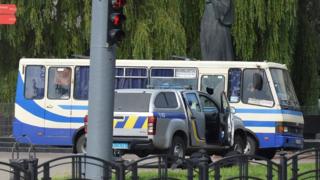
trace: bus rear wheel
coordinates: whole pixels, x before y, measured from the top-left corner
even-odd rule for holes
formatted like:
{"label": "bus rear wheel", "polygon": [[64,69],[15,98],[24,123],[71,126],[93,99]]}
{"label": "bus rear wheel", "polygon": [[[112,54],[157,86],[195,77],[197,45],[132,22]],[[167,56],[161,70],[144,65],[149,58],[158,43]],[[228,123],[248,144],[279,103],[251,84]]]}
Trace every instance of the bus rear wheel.
{"label": "bus rear wheel", "polygon": [[76,140],[75,149],[76,149],[76,153],[86,153],[86,145],[87,141],[86,143],[86,138],[85,134],[83,134]]}

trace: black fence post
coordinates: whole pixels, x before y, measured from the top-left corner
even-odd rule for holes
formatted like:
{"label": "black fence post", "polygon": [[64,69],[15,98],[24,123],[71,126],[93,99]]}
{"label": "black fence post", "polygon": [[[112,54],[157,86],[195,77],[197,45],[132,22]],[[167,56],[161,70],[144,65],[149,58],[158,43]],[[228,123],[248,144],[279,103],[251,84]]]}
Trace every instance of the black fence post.
{"label": "black fence post", "polygon": [[37,168],[38,164],[38,158],[31,158],[33,159],[29,159],[28,162],[28,172],[30,175],[30,179],[33,180],[37,180],[38,174]]}
{"label": "black fence post", "polygon": [[131,167],[132,167],[132,175],[131,179],[134,180],[138,180],[138,166],[136,162],[134,163],[133,163]]}
{"label": "black fence post", "polygon": [[316,180],[319,180],[320,178],[320,148],[317,148],[315,152],[315,160],[316,174]]}
{"label": "black fence post", "polygon": [[287,180],[287,160],[286,153],[284,152],[280,152],[280,165],[279,176],[280,178],[278,179],[283,180]]}
{"label": "black fence post", "polygon": [[203,156],[199,159],[199,180],[207,180],[209,179],[208,170],[208,158],[205,157],[205,155],[201,155]]}
{"label": "black fence post", "polygon": [[185,161],[186,163],[187,168],[188,180],[193,180],[193,174],[194,166],[193,162],[189,161]]}
{"label": "black fence post", "polygon": [[45,163],[47,164],[44,164],[43,169],[43,176],[42,180],[51,180],[50,174],[50,170],[49,163]]}
{"label": "black fence post", "polygon": [[116,173],[116,179],[119,180],[125,180],[125,169],[124,160],[121,158],[116,158],[116,159],[115,161],[118,167]]}
{"label": "black fence post", "polygon": [[298,178],[297,177],[299,169],[298,168],[298,156],[297,155],[293,157],[292,158],[292,169],[291,170],[292,174],[292,178],[290,179],[294,180],[297,180]]}

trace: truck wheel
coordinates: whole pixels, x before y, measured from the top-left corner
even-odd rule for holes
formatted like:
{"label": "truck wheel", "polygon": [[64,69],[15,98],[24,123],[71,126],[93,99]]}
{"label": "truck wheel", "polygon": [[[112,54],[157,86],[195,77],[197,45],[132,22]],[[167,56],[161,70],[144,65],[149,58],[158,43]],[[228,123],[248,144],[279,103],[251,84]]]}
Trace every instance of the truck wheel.
{"label": "truck wheel", "polygon": [[247,136],[247,141],[246,146],[244,150],[244,154],[249,155],[255,155],[257,150],[257,144],[255,140],[252,136]]}
{"label": "truck wheel", "polygon": [[180,158],[184,158],[186,153],[186,145],[183,139],[179,136],[174,136],[174,138],[173,138],[171,147],[169,149],[168,155],[169,155]]}
{"label": "truck wheel", "polygon": [[85,134],[83,134],[77,139],[76,144],[76,153],[86,153],[86,139]]}

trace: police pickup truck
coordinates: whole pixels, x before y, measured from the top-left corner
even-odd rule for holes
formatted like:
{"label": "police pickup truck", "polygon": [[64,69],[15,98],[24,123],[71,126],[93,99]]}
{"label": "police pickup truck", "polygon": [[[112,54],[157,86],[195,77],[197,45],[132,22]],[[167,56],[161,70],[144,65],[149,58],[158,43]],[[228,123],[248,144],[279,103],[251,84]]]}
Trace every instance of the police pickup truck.
{"label": "police pickup truck", "polygon": [[[224,92],[215,97],[206,93],[193,90],[159,89],[123,89],[115,91],[113,132],[113,149],[120,150],[124,153],[133,153],[141,157],[151,154],[160,153],[167,153],[174,156],[181,157],[204,148],[210,154],[226,153],[229,150],[233,150],[243,152],[246,144],[246,130],[243,125],[242,121],[238,117],[234,116],[226,98]],[[81,144],[77,144],[76,147],[81,147]]]}

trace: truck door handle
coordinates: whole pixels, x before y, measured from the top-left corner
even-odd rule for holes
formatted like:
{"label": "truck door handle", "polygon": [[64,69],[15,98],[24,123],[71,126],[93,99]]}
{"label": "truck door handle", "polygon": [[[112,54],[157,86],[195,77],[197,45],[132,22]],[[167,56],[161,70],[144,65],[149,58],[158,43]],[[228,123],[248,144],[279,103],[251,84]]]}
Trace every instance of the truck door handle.
{"label": "truck door handle", "polygon": [[47,105],[47,108],[53,108],[53,105]]}

